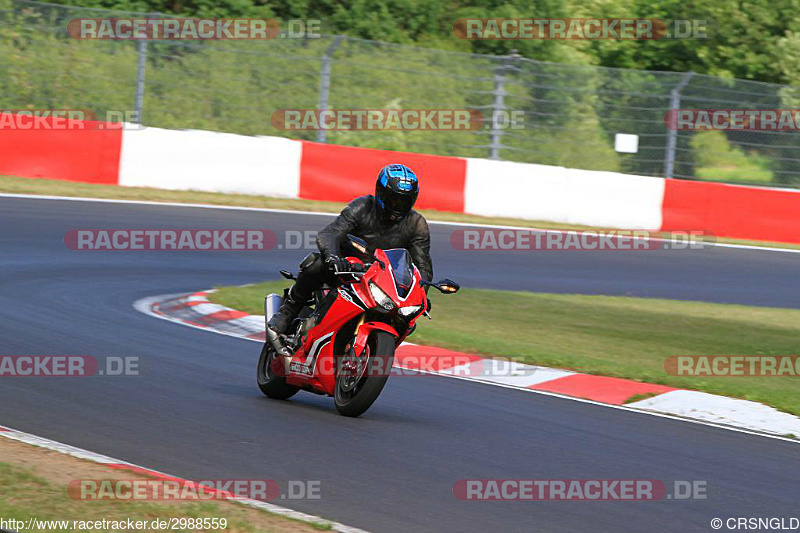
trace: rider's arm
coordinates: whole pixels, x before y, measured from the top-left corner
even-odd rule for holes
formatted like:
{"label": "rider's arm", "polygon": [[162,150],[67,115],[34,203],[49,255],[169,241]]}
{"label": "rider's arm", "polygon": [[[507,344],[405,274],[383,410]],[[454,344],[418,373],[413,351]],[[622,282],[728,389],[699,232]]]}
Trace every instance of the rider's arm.
{"label": "rider's arm", "polygon": [[319,232],[316,240],[318,248],[324,257],[341,255],[340,245],[343,241],[347,233],[353,233],[358,228],[357,219],[358,214],[365,206],[365,198],[357,198],[345,207],[337,218]]}
{"label": "rider's arm", "polygon": [[412,260],[419,270],[423,280],[432,281],[433,277],[433,269],[432,260],[430,254],[430,235],[428,225],[424,217],[419,214],[414,229],[408,249],[412,257]]}

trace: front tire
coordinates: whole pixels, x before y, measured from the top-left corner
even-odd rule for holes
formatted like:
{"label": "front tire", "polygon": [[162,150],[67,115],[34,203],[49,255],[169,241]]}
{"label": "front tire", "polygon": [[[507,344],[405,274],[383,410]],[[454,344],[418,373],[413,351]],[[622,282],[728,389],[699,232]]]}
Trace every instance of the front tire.
{"label": "front tire", "polygon": [[296,394],[299,390],[299,388],[286,384],[285,376],[279,376],[272,371],[271,365],[275,355],[275,351],[269,341],[265,342],[260,355],[257,370],[257,380],[260,390],[268,397],[272,399],[286,400]]}
{"label": "front tire", "polygon": [[365,351],[367,350],[369,368],[364,372],[365,376],[360,378],[354,387],[346,385],[347,376],[337,376],[334,398],[336,407],[340,414],[350,417],[357,417],[364,413],[375,401],[384,387],[391,369],[395,351],[395,337],[387,332],[378,330],[372,333],[368,339]]}

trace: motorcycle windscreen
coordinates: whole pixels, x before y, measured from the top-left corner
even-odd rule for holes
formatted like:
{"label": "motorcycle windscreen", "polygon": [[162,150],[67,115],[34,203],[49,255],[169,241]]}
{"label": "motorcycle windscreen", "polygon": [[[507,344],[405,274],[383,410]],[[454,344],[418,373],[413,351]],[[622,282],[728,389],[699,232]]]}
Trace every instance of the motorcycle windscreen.
{"label": "motorcycle windscreen", "polygon": [[391,265],[398,294],[401,298],[405,298],[408,294],[413,284],[414,277],[413,274],[413,264],[409,253],[404,249],[393,249],[385,251]]}

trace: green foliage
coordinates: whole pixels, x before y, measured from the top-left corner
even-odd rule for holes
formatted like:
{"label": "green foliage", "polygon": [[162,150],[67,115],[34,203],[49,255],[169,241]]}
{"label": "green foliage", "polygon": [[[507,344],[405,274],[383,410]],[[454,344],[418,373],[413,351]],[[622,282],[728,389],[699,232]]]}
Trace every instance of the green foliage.
{"label": "green foliage", "polygon": [[754,153],[747,155],[740,149],[730,144],[722,132],[713,130],[695,133],[690,142],[696,166],[696,175],[703,179],[722,181],[771,182],[774,174],[769,170],[769,160],[764,157]]}
{"label": "green foliage", "polygon": [[85,42],[65,39],[52,32],[40,31],[52,22],[44,14],[30,13],[23,17],[5,19],[7,24],[0,25],[0,71],[8,74],[0,78],[0,90],[2,94],[2,106],[7,109],[23,108],[86,109],[86,95],[91,93],[93,102],[92,109],[128,109],[132,101],[135,82],[135,72],[136,52],[131,42],[124,46],[118,46],[107,41],[93,41],[89,47]]}
{"label": "green foliage", "polygon": [[[547,61],[652,70],[687,71],[779,83],[792,83],[800,70],[783,66],[787,40],[793,40],[800,29],[800,20],[796,17],[800,0],[752,0],[737,2],[726,0],[710,0],[688,3],[684,0],[480,0],[459,1],[447,0],[348,0],[208,0],[54,0],[59,4],[194,16],[225,17],[274,17],[280,19],[320,19],[327,34],[341,34],[368,39],[487,54],[507,54],[514,48],[524,57]],[[620,17],[625,18],[692,19],[706,22],[707,35],[693,38],[642,41],[628,40],[561,41],[555,40],[498,40],[468,41],[454,38],[453,23],[460,18],[512,18],[533,16],[540,18]]]}
{"label": "green foliage", "polygon": [[[325,35],[341,34],[383,42],[345,39],[334,55],[328,108],[477,108],[488,112],[493,104],[496,74],[502,71],[507,79],[504,106],[525,112],[525,129],[503,132],[501,157],[515,161],[656,175],[663,171],[665,139],[663,111],[680,76],[656,71],[674,70],[718,74],[728,80],[698,76],[682,91],[682,107],[707,108],[711,102],[740,107],[800,107],[799,90],[737,81],[733,77],[800,83],[800,23],[790,16],[800,0],[729,2],[722,0],[688,4],[679,0],[511,0],[348,0],[73,0],[55,0],[92,7],[210,17],[272,17],[280,19],[320,19]],[[315,109],[319,104],[321,59],[334,38],[278,40],[267,41],[148,42],[143,122],[152,127],[201,129],[314,140],[317,132],[277,130],[269,121],[275,109]],[[137,62],[136,42],[69,40],[63,30],[70,17],[97,16],[96,12],[38,4],[28,9],[23,2],[0,1],[0,106],[7,108],[89,108],[99,113],[133,108]],[[653,41],[573,40],[470,41],[455,38],[452,24],[459,18],[535,17],[608,17],[713,20],[705,39],[662,39]],[[691,165],[688,141],[679,138],[676,175],[754,181],[798,184],[794,168],[800,141],[785,135],[757,139],[759,157],[731,149],[726,163]],[[329,131],[326,142],[373,148],[486,158],[491,140],[488,127],[476,132],[406,131]],[[613,151],[613,133],[640,134],[640,153],[622,156]],[[508,59],[512,50],[541,62]],[[602,69],[593,65],[651,70]],[[773,160],[770,169],[762,157]]]}
{"label": "green foliage", "polygon": [[[593,108],[586,106],[572,105],[562,127],[554,132],[534,129],[531,135],[527,136],[525,142],[535,149],[536,155],[534,162],[541,164],[561,166],[592,170],[617,171],[621,169],[621,160],[605,133]],[[514,146],[513,140],[506,143]]]}
{"label": "green foliage", "polygon": [[[269,119],[279,109],[315,109],[319,104],[321,58],[334,39],[326,37],[318,39],[277,39],[265,41],[199,41],[148,42],[142,122],[148,126],[176,129],[200,129],[255,135],[271,135],[316,140],[317,132],[276,130]],[[102,119],[105,110],[131,110],[134,104],[138,53],[136,41],[70,40],[62,30],[65,20],[82,15],[33,10],[6,18],[0,26],[0,69],[10,74],[0,79],[0,105],[4,108],[74,108],[94,110]],[[495,71],[502,63],[490,56],[480,57],[422,48],[410,52],[408,47],[351,39],[340,42],[331,73],[329,108],[401,109],[487,109],[492,103]],[[556,133],[531,129],[510,134],[502,141],[513,148],[513,160],[585,168],[618,169],[617,159],[591,104],[592,96],[584,92],[550,109],[559,115]],[[480,131],[330,131],[326,142],[381,149],[476,157],[488,156],[490,115]],[[506,86],[514,107],[532,99],[522,80]]]}

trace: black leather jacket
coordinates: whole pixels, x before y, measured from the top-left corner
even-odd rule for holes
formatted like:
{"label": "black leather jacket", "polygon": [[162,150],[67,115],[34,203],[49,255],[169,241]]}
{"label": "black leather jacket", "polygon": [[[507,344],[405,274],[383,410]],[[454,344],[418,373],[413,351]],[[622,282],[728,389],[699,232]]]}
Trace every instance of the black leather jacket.
{"label": "black leather jacket", "polygon": [[433,271],[430,253],[430,235],[428,225],[424,217],[413,209],[403,220],[395,224],[385,223],[379,216],[375,200],[371,194],[353,200],[333,222],[320,231],[317,237],[317,245],[323,255],[342,255],[341,247],[349,233],[364,239],[369,246],[382,249],[403,248],[408,250],[414,263],[419,270],[423,280],[432,281]]}

